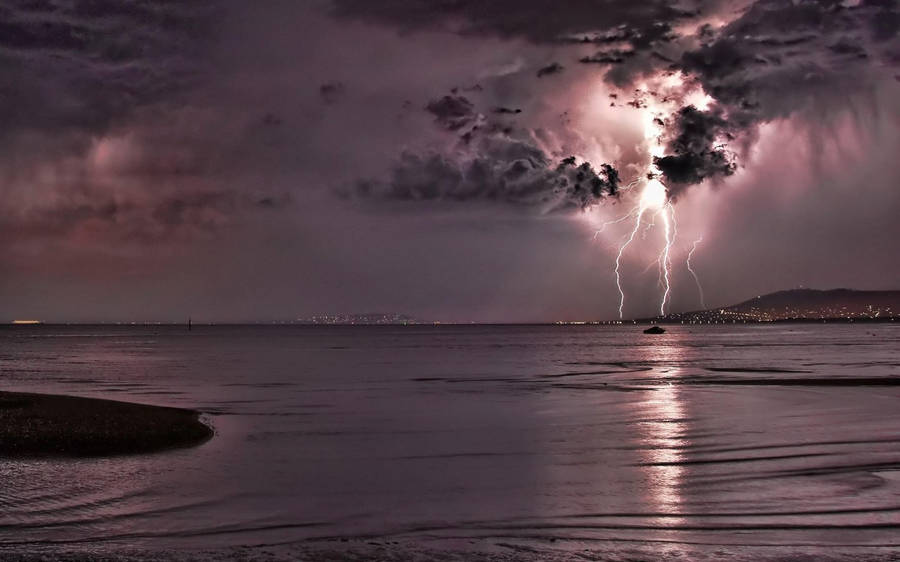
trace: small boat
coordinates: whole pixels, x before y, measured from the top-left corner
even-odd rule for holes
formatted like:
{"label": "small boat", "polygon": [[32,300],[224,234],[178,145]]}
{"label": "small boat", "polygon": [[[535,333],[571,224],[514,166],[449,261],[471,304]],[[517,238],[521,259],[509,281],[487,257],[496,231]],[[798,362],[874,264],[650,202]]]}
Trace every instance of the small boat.
{"label": "small boat", "polygon": [[665,333],[665,329],[659,326],[653,326],[649,328],[644,330],[645,335],[646,334],[661,334]]}

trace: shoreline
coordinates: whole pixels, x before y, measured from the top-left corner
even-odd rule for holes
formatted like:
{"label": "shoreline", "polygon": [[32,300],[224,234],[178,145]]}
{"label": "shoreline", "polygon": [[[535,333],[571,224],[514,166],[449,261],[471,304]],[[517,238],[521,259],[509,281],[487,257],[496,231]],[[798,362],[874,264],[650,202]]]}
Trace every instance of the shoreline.
{"label": "shoreline", "polygon": [[199,411],[172,407],[155,406],[111,400],[60,395],[0,391],[0,459],[65,458],[88,458],[151,453],[199,445],[211,439],[214,433],[212,428],[201,422]]}

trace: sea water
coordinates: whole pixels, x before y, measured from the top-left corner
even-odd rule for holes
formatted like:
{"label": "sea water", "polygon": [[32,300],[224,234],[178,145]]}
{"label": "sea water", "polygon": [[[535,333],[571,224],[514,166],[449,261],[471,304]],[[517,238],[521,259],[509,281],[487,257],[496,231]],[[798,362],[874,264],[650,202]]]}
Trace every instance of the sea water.
{"label": "sea water", "polygon": [[571,552],[604,552],[636,545],[643,553],[682,547],[693,552],[801,552],[824,547],[863,557],[900,549],[900,326],[892,324],[778,324],[756,325],[670,326],[664,335],[643,335],[641,326],[202,326],[186,327],[43,326],[0,329],[0,378],[3,390],[66,394],[199,409],[216,431],[214,439],[198,447],[149,455],[91,459],[0,460],[0,553],[89,548],[92,553],[177,549],[222,551],[244,545],[302,545],[312,541],[447,550],[514,549],[562,557]]}

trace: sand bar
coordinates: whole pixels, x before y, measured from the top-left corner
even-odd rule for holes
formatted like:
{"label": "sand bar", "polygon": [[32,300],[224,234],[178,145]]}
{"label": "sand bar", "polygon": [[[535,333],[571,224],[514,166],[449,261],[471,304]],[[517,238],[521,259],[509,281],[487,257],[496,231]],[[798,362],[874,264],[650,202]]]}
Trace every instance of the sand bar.
{"label": "sand bar", "polygon": [[201,444],[212,437],[213,430],[199,420],[199,412],[187,409],[153,406],[108,400],[43,394],[0,392],[0,457],[11,458],[55,457],[89,457],[147,453]]}

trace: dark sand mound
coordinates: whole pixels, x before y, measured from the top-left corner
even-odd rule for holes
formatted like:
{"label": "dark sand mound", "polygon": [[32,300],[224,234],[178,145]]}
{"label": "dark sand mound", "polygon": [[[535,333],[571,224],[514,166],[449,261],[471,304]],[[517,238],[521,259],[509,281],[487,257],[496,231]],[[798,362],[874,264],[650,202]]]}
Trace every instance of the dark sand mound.
{"label": "dark sand mound", "polygon": [[83,457],[146,453],[197,445],[212,437],[212,430],[199,421],[199,412],[184,409],[153,406],[105,400],[53,395],[0,392],[0,457]]}

